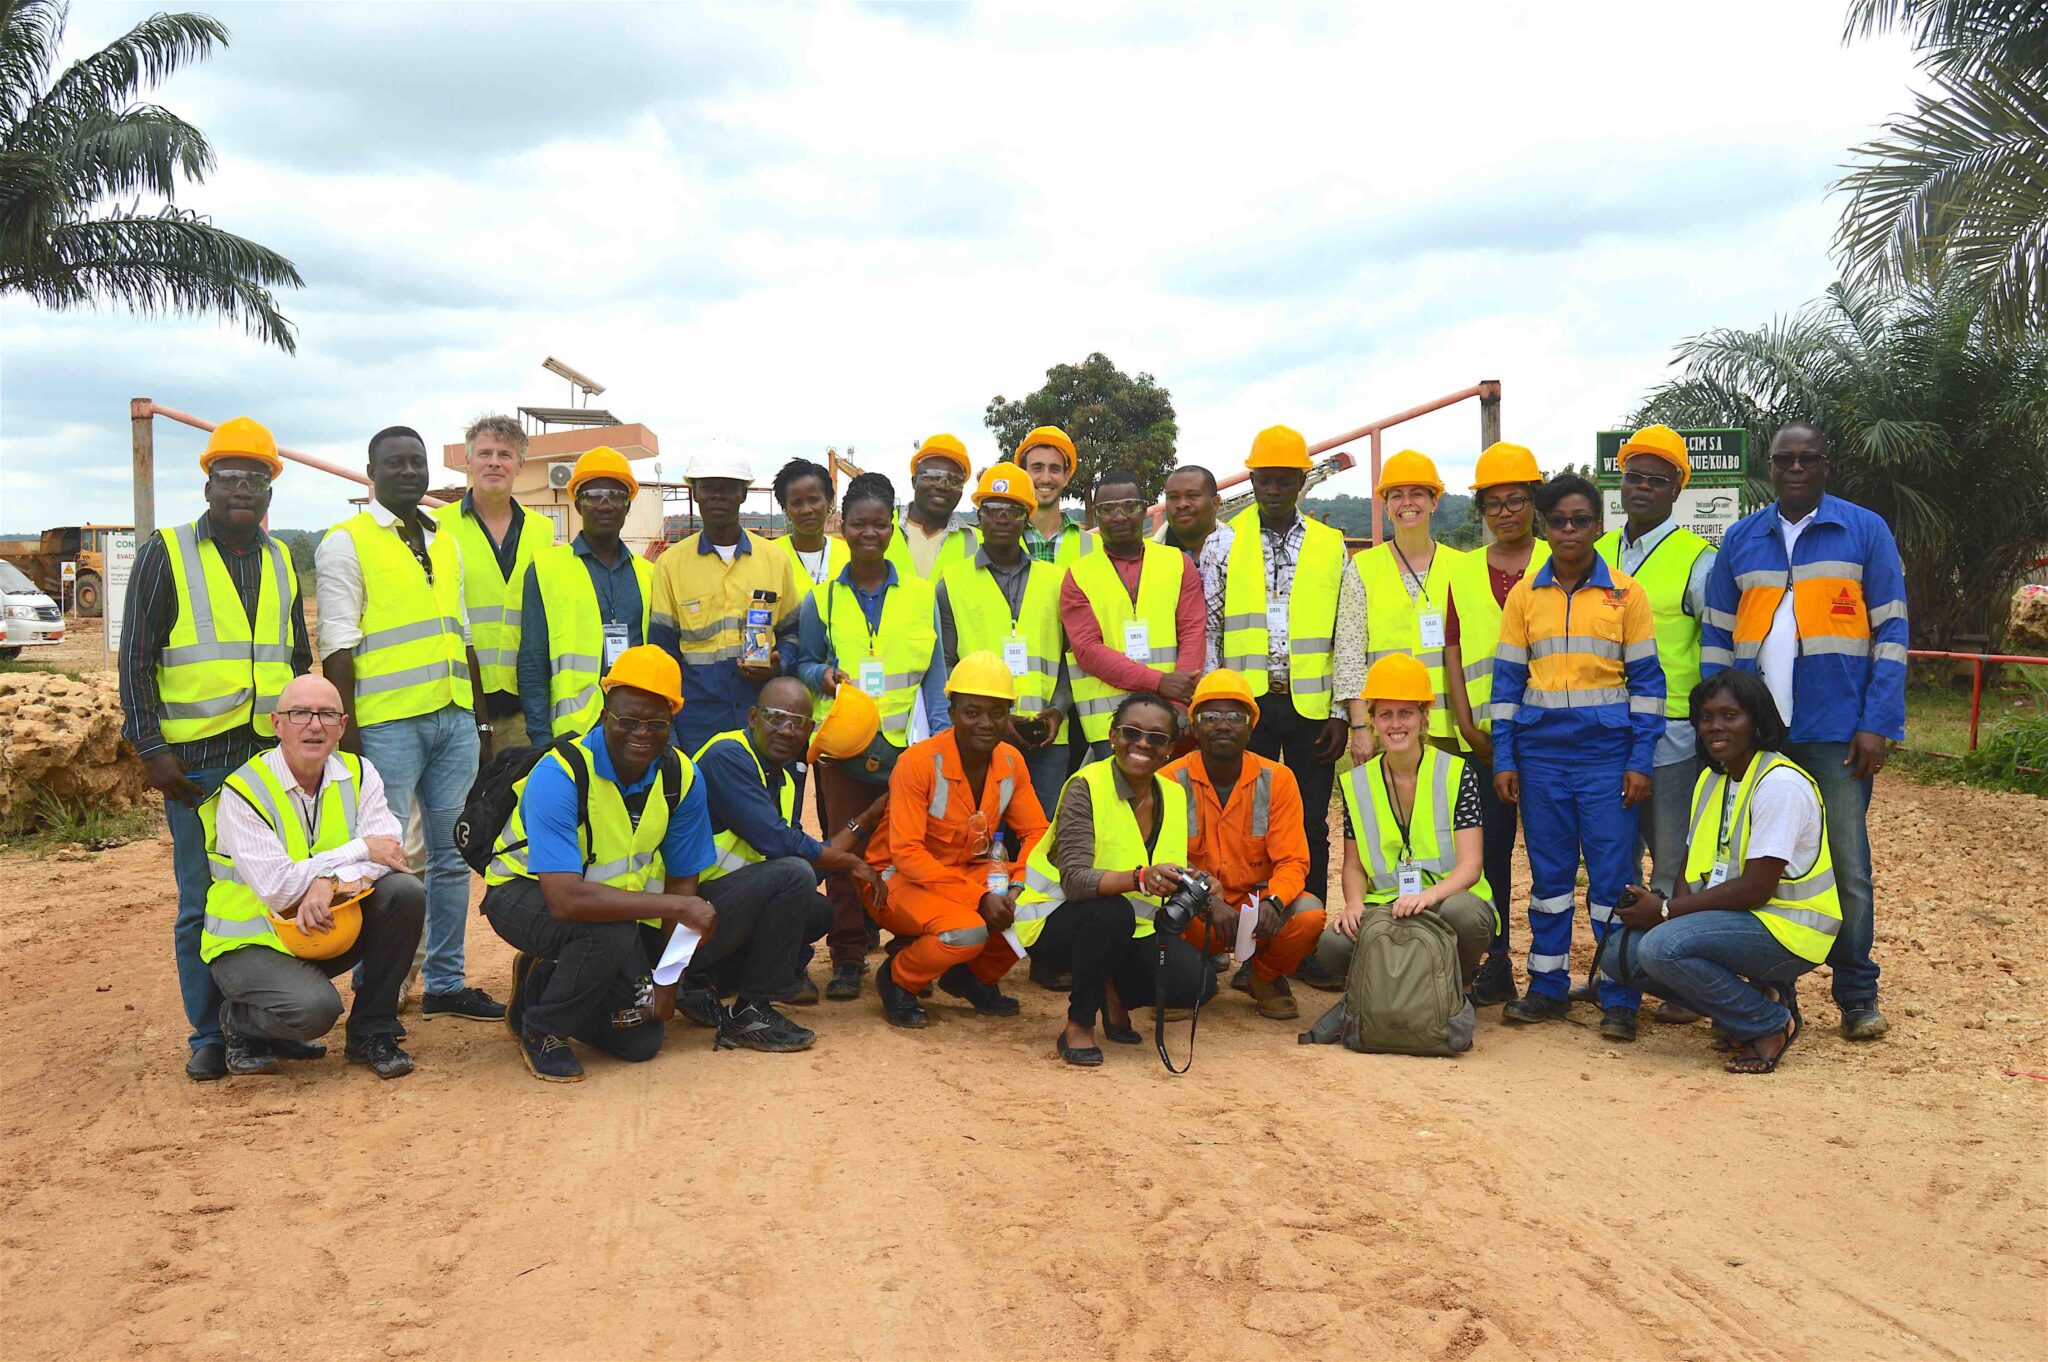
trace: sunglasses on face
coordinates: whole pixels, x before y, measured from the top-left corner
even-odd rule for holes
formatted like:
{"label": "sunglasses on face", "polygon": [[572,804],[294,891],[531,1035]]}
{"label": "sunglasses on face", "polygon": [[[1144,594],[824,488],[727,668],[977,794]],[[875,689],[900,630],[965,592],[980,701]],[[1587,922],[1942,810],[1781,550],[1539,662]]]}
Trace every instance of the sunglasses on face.
{"label": "sunglasses on face", "polygon": [[1622,481],[1625,486],[1642,487],[1657,491],[1661,491],[1673,485],[1675,480],[1671,477],[1647,472],[1632,470],[1625,470],[1622,476]]}
{"label": "sunglasses on face", "polygon": [[1795,469],[1816,468],[1826,463],[1826,456],[1818,453],[1782,453],[1770,455],[1770,460],[1774,468],[1783,471]]}
{"label": "sunglasses on face", "polygon": [[652,736],[666,733],[672,727],[668,719],[635,720],[607,710],[605,716],[606,721],[617,728],[623,736],[646,735]]}
{"label": "sunglasses on face", "polygon": [[1507,513],[1519,513],[1532,505],[1532,498],[1526,494],[1512,494],[1501,498],[1489,499],[1481,503],[1481,511],[1487,515],[1495,515]]}
{"label": "sunglasses on face", "polygon": [[1592,528],[1597,522],[1597,517],[1589,513],[1580,513],[1570,514],[1552,513],[1545,516],[1545,522],[1549,529],[1555,531],[1570,530],[1581,531]]}
{"label": "sunglasses on face", "polygon": [[1168,748],[1173,740],[1170,733],[1145,729],[1132,725],[1117,725],[1114,731],[1129,745],[1135,747],[1142,746],[1160,749]]}

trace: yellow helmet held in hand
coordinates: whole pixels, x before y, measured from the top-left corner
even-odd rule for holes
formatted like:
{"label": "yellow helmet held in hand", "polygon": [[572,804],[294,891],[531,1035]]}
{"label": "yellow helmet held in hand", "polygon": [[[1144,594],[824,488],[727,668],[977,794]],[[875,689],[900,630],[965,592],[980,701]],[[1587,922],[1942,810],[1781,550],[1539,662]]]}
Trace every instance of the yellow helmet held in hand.
{"label": "yellow helmet held in hand", "polygon": [[306,932],[293,920],[269,914],[270,925],[282,944],[294,957],[309,960],[325,960],[339,956],[352,948],[359,936],[362,923],[362,906],[359,897],[332,906],[333,927],[325,933]]}
{"label": "yellow helmet held in hand", "polygon": [[1391,489],[1408,486],[1424,487],[1441,497],[1445,489],[1435,465],[1429,457],[1410,448],[1394,454],[1383,463],[1375,495],[1382,497]]}
{"label": "yellow helmet held in hand", "polygon": [[1259,722],[1260,710],[1249,684],[1240,673],[1226,668],[1220,668],[1205,674],[1198,683],[1190,700],[1189,712],[1192,717],[1206,703],[1216,701],[1234,701],[1245,705],[1249,708],[1253,725]]}
{"label": "yellow helmet held in hand", "polygon": [[238,457],[255,459],[268,467],[273,479],[281,474],[283,466],[274,437],[267,427],[249,417],[236,417],[222,423],[211,432],[206,446],[200,457],[202,471],[210,472],[214,463],[223,458]]}
{"label": "yellow helmet held in hand", "polygon": [[821,756],[835,760],[851,760],[866,751],[880,731],[880,714],[876,701],[851,681],[845,681],[838,686],[826,715],[816,726],[808,748],[807,759],[815,763]]}
{"label": "yellow helmet held in hand", "polygon": [[1475,468],[1475,478],[1470,490],[1476,493],[1487,487],[1505,484],[1524,484],[1544,481],[1532,451],[1523,446],[1504,442],[1495,442],[1482,453]]}
{"label": "yellow helmet held in hand", "polygon": [[945,693],[975,695],[1015,702],[1016,698],[1015,678],[1002,658],[992,651],[981,651],[962,657],[945,684]]}
{"label": "yellow helmet held in hand", "polygon": [[1247,469],[1278,468],[1308,472],[1311,467],[1306,440],[1299,432],[1285,425],[1275,425],[1262,430],[1256,435],[1245,465]]}
{"label": "yellow helmet held in hand", "polygon": [[1029,478],[1020,467],[1007,463],[1000,463],[990,467],[982,474],[972,498],[972,504],[978,508],[990,499],[1003,499],[1013,501],[1024,507],[1027,512],[1037,510],[1036,493]]}
{"label": "yellow helmet held in hand", "polygon": [[637,495],[639,486],[624,455],[612,447],[599,446],[583,453],[574,465],[568,485],[568,491],[572,501],[580,487],[590,481],[602,478],[609,478],[622,482],[631,495]]}
{"label": "yellow helmet held in hand", "polygon": [[1624,468],[1631,456],[1648,455],[1670,464],[1676,471],[1680,488],[1686,487],[1691,473],[1688,445],[1684,437],[1667,425],[1655,424],[1637,431],[1619,448],[1617,463]]}
{"label": "yellow helmet held in hand", "polygon": [[1368,670],[1362,697],[1369,702],[1377,700],[1405,701],[1426,704],[1433,702],[1434,696],[1427,667],[1419,660],[1408,653],[1395,653],[1378,659]]}
{"label": "yellow helmet held in hand", "polygon": [[623,686],[647,692],[667,701],[672,713],[680,711],[684,703],[680,687],[680,665],[664,649],[651,645],[640,645],[623,651],[601,682],[601,689],[608,694],[616,687]]}

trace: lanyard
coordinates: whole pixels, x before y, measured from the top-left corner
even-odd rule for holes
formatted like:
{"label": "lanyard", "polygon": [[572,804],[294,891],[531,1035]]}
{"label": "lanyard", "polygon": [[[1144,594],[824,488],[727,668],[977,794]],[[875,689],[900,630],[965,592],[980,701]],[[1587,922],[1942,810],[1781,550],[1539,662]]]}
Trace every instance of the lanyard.
{"label": "lanyard", "polygon": [[1268,556],[1267,574],[1269,587],[1267,598],[1271,599],[1279,595],[1282,577],[1291,577],[1295,564],[1294,554],[1286,550],[1294,529],[1302,523],[1297,519],[1294,526],[1290,526],[1288,530],[1277,534],[1271,531],[1262,529],[1262,535],[1268,540],[1271,551]]}
{"label": "lanyard", "polygon": [[825,580],[829,559],[829,540],[827,545],[816,552],[817,564],[813,568],[808,552],[801,550],[795,550],[799,563],[814,584],[822,584]]}
{"label": "lanyard", "polygon": [[[1386,795],[1390,811],[1401,837],[1402,861],[1406,862],[1413,859],[1410,831],[1413,809],[1404,818],[1395,789],[1383,758],[1380,765],[1382,782]],[[1420,788],[1421,768],[1419,764],[1415,776],[1418,793]]]}
{"label": "lanyard", "polygon": [[1415,591],[1425,603],[1433,606],[1433,600],[1429,595],[1426,583],[1426,574],[1433,566],[1435,548],[1433,543],[1431,557],[1423,574],[1416,574],[1397,542],[1389,540],[1389,544],[1400,563],[1402,569],[1408,580],[1413,584]]}
{"label": "lanyard", "polygon": [[[616,592],[614,581],[614,569],[607,568],[594,553],[589,556],[590,570],[594,590],[599,602],[602,620],[606,624],[621,623],[615,618]],[[619,551],[624,555],[626,551],[622,543]]]}

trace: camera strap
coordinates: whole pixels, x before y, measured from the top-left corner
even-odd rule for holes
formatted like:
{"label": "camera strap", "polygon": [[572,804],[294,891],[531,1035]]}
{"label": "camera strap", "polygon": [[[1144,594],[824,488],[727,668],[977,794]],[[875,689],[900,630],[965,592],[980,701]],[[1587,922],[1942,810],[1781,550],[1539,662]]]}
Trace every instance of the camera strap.
{"label": "camera strap", "polygon": [[[1159,938],[1154,987],[1155,1043],[1160,1058],[1169,1073],[1177,1075],[1186,1073],[1192,1066],[1201,1000],[1202,988],[1197,988],[1189,1023],[1189,1049],[1186,1062],[1177,1069],[1172,1062],[1165,1041],[1165,1027],[1168,936],[1162,932],[1154,932]],[[1213,925],[1204,918],[1204,946],[1201,959],[1201,969],[1210,969],[1209,956],[1216,943]]]}

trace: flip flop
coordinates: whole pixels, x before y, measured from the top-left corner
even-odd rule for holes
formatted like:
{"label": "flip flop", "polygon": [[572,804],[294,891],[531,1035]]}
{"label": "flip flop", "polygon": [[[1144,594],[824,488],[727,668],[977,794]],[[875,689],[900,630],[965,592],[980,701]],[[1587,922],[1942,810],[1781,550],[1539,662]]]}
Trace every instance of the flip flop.
{"label": "flip flop", "polygon": [[1803,1029],[1803,1021],[1795,1009],[1784,1033],[1785,1040],[1776,1053],[1768,1057],[1753,1053],[1734,1052],[1724,1065],[1726,1073],[1741,1075],[1757,1075],[1773,1073]]}
{"label": "flip flop", "polygon": [[1064,1031],[1056,1034],[1055,1042],[1056,1052],[1066,1063],[1079,1067],[1100,1067],[1104,1062],[1104,1056],[1100,1047],[1069,1047],[1064,1038]]}

